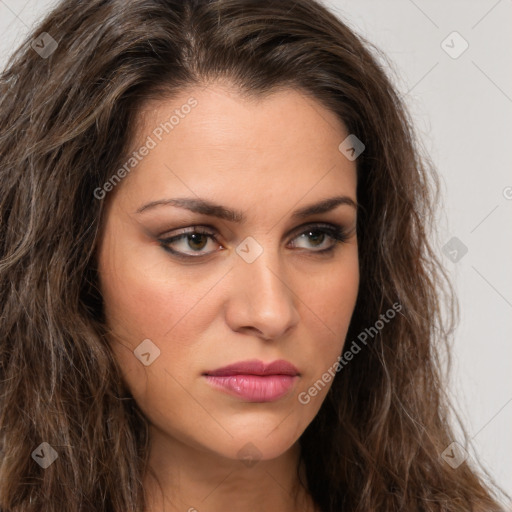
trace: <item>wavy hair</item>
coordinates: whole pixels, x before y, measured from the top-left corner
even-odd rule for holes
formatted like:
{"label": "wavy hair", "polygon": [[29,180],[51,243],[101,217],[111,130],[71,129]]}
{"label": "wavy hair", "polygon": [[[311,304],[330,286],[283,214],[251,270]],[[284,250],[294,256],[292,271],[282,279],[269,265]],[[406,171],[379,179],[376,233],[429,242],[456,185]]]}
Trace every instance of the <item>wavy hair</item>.
{"label": "wavy hair", "polygon": [[[431,232],[439,195],[439,179],[414,130],[411,119],[387,72],[386,57],[319,2],[310,0],[62,0],[14,53],[0,77],[0,301],[3,306],[0,327],[0,511],[143,512],[146,499],[141,479],[147,469],[148,423],[122,380],[120,370],[108,346],[102,299],[97,280],[96,253],[108,197],[99,201],[93,193],[118,169],[131,143],[141,106],[150,99],[168,100],[185,88],[226,77],[248,98],[288,87],[297,88],[335,113],[367,147],[357,160],[358,240],[360,255],[360,290],[346,340],[354,339],[398,301],[403,309],[336,378],[319,412],[299,440],[311,495],[324,512],[467,511],[500,510],[498,490],[487,471],[468,460],[454,470],[439,455],[455,440],[467,448],[469,435],[455,436],[450,422],[455,409],[443,389],[451,367],[442,368],[443,355],[450,362],[450,343],[459,307],[446,273],[437,257]],[[45,470],[33,461],[32,453],[44,441],[58,452],[58,460]],[[442,298],[446,296],[449,314],[443,317]],[[46,32],[58,43],[53,48]]]}

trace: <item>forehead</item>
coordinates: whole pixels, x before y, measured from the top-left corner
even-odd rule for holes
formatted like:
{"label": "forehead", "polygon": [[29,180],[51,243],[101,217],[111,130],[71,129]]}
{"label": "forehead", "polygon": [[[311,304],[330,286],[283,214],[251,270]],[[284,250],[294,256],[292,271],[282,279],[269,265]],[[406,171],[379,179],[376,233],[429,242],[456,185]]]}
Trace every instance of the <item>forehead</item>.
{"label": "forehead", "polygon": [[173,196],[180,194],[214,198],[234,198],[239,205],[243,194],[248,202],[269,201],[275,198],[295,202],[307,193],[310,199],[334,191],[351,195],[355,201],[356,177],[355,162],[348,160],[337,148],[348,134],[342,121],[313,98],[296,89],[282,89],[261,97],[243,97],[227,83],[216,83],[187,89],[171,99],[148,102],[140,112],[132,151],[138,152],[144,146],[150,147],[142,158],[138,155],[136,164],[123,185],[132,198],[155,199],[165,191]]}

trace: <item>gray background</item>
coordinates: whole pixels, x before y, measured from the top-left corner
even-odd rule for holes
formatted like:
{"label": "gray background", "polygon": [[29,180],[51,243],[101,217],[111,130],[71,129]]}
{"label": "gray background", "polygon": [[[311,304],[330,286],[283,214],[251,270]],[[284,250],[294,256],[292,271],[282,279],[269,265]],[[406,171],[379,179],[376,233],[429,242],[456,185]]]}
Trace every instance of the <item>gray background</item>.
{"label": "gray background", "polygon": [[[437,247],[456,286],[461,307],[461,321],[457,330],[454,351],[454,372],[450,390],[456,401],[478,456],[507,492],[512,493],[512,155],[512,63],[509,55],[512,44],[512,0],[325,0],[326,4],[355,30],[383,50],[391,60],[397,76],[395,82],[413,115],[417,129],[442,178],[444,210],[436,226],[440,242]],[[4,65],[13,48],[55,3],[45,0],[0,0],[0,66]],[[443,254],[443,247],[454,236],[467,247],[468,252],[456,262],[462,253]],[[456,59],[447,54],[443,46],[453,52],[460,52],[462,40],[452,36],[442,43],[455,30],[470,46]]]}

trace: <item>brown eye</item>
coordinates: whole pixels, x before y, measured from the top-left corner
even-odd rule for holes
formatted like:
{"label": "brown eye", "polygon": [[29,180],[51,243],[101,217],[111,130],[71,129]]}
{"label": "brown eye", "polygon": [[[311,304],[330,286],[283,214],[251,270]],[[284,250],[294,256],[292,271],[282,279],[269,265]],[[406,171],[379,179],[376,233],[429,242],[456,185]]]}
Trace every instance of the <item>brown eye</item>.
{"label": "brown eye", "polygon": [[161,239],[159,241],[164,249],[176,256],[182,258],[196,258],[210,254],[215,251],[202,252],[207,246],[209,239],[218,243],[213,233],[196,228],[193,229],[178,235]]}
{"label": "brown eye", "polygon": [[[296,239],[302,238],[304,240],[313,248],[324,247],[323,249],[310,251],[312,252],[323,253],[329,252],[335,248],[339,243],[343,243],[349,238],[341,226],[333,225],[315,225],[300,234]],[[331,243],[327,244],[329,239],[331,239]],[[300,247],[303,248],[308,249],[308,247]]]}

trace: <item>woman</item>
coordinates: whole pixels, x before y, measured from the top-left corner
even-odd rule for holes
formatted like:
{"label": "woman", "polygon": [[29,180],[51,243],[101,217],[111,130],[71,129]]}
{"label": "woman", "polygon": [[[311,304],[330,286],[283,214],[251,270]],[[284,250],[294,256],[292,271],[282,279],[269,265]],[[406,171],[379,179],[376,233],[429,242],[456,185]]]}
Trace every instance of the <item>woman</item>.
{"label": "woman", "polygon": [[456,438],[448,423],[450,406],[438,357],[454,327],[440,318],[440,293],[452,290],[428,238],[438,183],[428,159],[420,153],[407,112],[366,44],[319,3],[307,0],[254,1],[146,0],[67,0],[58,4],[11,60],[2,77],[1,122],[1,325],[0,508],[4,511],[364,511],[501,511],[497,495],[466,457],[467,439]]}

